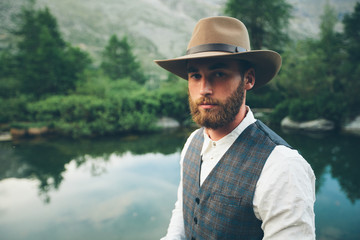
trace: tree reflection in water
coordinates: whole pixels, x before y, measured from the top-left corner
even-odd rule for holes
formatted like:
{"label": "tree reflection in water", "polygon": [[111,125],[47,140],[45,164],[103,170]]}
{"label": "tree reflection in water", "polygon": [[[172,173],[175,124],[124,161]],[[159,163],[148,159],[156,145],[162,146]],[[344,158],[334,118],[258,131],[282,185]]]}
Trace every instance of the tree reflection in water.
{"label": "tree reflection in water", "polygon": [[[58,188],[63,179],[62,175],[65,171],[65,165],[71,161],[75,161],[78,168],[91,158],[92,160],[91,175],[100,175],[106,171],[102,162],[108,161],[111,154],[121,155],[126,152],[130,152],[136,155],[148,153],[155,153],[170,154],[181,150],[189,131],[177,131],[172,133],[165,132],[157,134],[145,135],[130,135],[119,138],[81,139],[77,140],[65,139],[43,139],[15,141],[14,143],[4,142],[0,143],[0,180],[8,177],[37,179],[39,182],[39,192],[46,204],[50,201],[49,192]],[[332,136],[325,136],[318,138],[286,133],[280,134],[294,147],[300,150],[301,153],[311,165],[317,178],[316,188],[317,192],[322,186],[324,173],[327,166],[331,166],[331,175],[338,180],[342,189],[346,194],[349,199],[353,203],[360,198],[360,179],[357,174],[360,164],[358,160],[360,141],[359,137],[340,135]]]}
{"label": "tree reflection in water", "polygon": [[[39,197],[49,208],[34,208],[32,212],[42,213],[43,223],[62,217],[71,211],[79,212],[68,218],[66,227],[73,226],[82,234],[89,232],[89,226],[82,229],[83,216],[91,223],[100,224],[96,217],[100,211],[100,222],[108,218],[106,209],[111,209],[112,220],[102,225],[104,229],[110,229],[109,224],[116,227],[109,232],[122,232],[138,236],[138,229],[132,225],[141,223],[159,236],[168,223],[168,219],[176,193],[176,185],[178,181],[178,155],[190,131],[176,131],[145,135],[129,135],[121,137],[114,137],[72,140],[68,139],[32,139],[10,142],[0,142],[0,183],[9,188],[14,187],[15,198],[22,194],[21,187],[29,188],[29,183],[6,184],[6,180],[12,178],[37,181]],[[315,205],[317,232],[319,239],[328,239],[327,233],[331,231],[336,231],[340,237],[333,237],[329,239],[356,239],[358,228],[352,225],[358,220],[358,214],[353,215],[353,211],[359,211],[360,183],[357,175],[360,138],[341,135],[331,135],[318,137],[284,133],[277,130],[289,144],[298,149],[313,168],[317,178],[316,187],[318,200]],[[16,210],[20,207],[15,204],[9,204],[9,208],[0,209],[8,212],[7,217],[17,219]],[[15,223],[2,218],[3,227],[11,225],[18,226],[30,223],[21,221]],[[43,236],[41,231],[35,228],[35,230],[28,230],[29,234],[41,234],[35,236]],[[10,202],[14,200],[4,195],[4,202]],[[28,201],[24,200],[21,210],[26,209]],[[94,232],[100,235],[110,237],[100,230]],[[58,208],[55,212],[49,213],[51,206]],[[343,212],[347,214],[347,222],[342,220]],[[164,155],[172,156],[177,153],[169,162]],[[148,160],[149,158],[162,159],[159,161]],[[49,205],[51,194],[54,202]],[[120,209],[125,209],[123,215],[119,213]],[[59,205],[60,199],[66,201]],[[62,184],[65,189],[59,190]],[[91,178],[101,176],[99,179]],[[7,230],[7,235],[12,232]],[[106,178],[109,174],[112,178]],[[94,214],[92,207],[96,209]],[[37,203],[29,200],[33,204]]]}
{"label": "tree reflection in water", "polygon": [[66,166],[73,160],[78,168],[87,162],[91,160],[91,166],[90,171],[93,176],[97,176],[106,172],[104,165],[112,154],[121,155],[127,152],[137,155],[149,153],[160,153],[165,155],[180,151],[189,133],[189,129],[180,131],[163,132],[157,134],[129,135],[122,137],[113,137],[90,139],[47,139],[43,138],[20,140],[12,142],[0,142],[0,180],[8,178],[20,178],[37,179],[39,182],[39,196],[43,199],[44,203],[50,203],[50,192],[58,189],[63,179],[63,174],[66,170]]}
{"label": "tree reflection in water", "polygon": [[[0,180],[11,177],[35,179],[39,180],[39,194],[46,204],[50,202],[49,192],[58,189],[63,179],[62,175],[66,170],[65,165],[74,160],[78,168],[91,158],[91,174],[95,176],[103,174],[106,170],[102,163],[108,161],[111,154],[121,155],[126,152],[138,155],[149,153],[161,153],[165,155],[180,151],[190,131],[186,130],[146,135],[129,135],[119,138],[114,137],[91,139],[80,139],[76,140],[66,139],[35,139],[0,143]],[[342,135],[334,135],[317,137],[283,133],[282,137],[291,145],[299,150],[312,167],[317,178],[316,187],[317,191],[321,188],[326,167],[330,165],[332,177],[338,180],[342,189],[346,194],[349,200],[353,203],[360,198],[360,180],[357,173],[360,166],[360,161],[358,161],[360,141],[358,137]]]}
{"label": "tree reflection in water", "polygon": [[347,135],[339,135],[335,134],[319,135],[306,136],[297,134],[290,134],[283,133],[282,135],[293,147],[298,148],[303,156],[311,164],[316,176],[316,191],[319,191],[324,181],[324,175],[328,167],[330,167],[332,177],[338,180],[339,184],[349,200],[353,203],[360,198],[360,179],[357,172],[360,167],[359,155],[360,153],[360,137]]}

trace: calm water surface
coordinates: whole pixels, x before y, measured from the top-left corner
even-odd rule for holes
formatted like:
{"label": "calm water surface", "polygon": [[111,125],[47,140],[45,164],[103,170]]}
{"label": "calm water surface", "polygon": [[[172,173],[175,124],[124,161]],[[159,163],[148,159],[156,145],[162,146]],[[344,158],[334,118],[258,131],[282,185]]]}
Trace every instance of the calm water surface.
{"label": "calm water surface", "polygon": [[[79,140],[59,139],[36,139],[8,142],[0,142],[0,238],[5,240],[74,239],[122,239],[127,240],[158,239],[165,234],[173,205],[176,199],[176,192],[179,179],[179,163],[180,151],[188,134],[186,131],[127,137]],[[315,206],[317,239],[323,240],[360,239],[360,186],[359,169],[360,137],[338,135],[318,136],[309,136],[280,133],[291,145],[299,149],[312,166],[317,177],[317,200]]]}

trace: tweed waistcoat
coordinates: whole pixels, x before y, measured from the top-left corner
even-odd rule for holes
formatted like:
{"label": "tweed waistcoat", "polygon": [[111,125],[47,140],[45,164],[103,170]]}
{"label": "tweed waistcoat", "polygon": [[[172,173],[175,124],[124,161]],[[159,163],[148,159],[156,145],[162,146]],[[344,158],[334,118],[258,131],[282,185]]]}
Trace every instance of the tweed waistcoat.
{"label": "tweed waistcoat", "polygon": [[235,141],[213,169],[200,187],[200,183],[201,151],[204,139],[203,134],[204,128],[196,133],[184,157],[183,170],[183,211],[185,230],[187,239],[205,240],[218,239],[242,239],[247,240],[262,239],[263,233],[261,226],[261,221],[256,218],[253,209],[253,201],[256,184],[266,161],[268,157],[276,145],[282,145],[289,146],[285,141],[260,121],[256,121],[245,129]]}

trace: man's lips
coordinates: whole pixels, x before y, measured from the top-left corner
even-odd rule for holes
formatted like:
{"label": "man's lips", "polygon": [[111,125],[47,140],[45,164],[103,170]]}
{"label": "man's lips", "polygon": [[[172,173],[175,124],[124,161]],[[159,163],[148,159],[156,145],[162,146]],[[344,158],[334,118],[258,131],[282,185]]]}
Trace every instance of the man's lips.
{"label": "man's lips", "polygon": [[204,109],[209,109],[217,106],[217,104],[207,103],[202,103],[198,105]]}

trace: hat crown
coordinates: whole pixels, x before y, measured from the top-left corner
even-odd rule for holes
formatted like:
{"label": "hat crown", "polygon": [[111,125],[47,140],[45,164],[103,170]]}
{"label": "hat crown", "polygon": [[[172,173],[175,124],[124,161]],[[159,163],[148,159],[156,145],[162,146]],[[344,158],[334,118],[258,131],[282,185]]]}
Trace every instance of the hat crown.
{"label": "hat crown", "polygon": [[195,27],[187,49],[204,44],[218,43],[239,46],[248,50],[250,50],[250,44],[248,32],[246,26],[242,22],[235,18],[218,16],[220,17],[211,17],[202,19],[197,23]]}
{"label": "hat crown", "polygon": [[188,80],[188,75],[187,64],[190,59],[208,59],[208,58],[235,59],[249,62],[256,72],[256,80],[253,89],[260,87],[270,81],[277,73],[281,66],[281,56],[276,52],[269,50],[251,50],[249,36],[247,29],[242,22],[235,18],[220,16],[201,19],[196,25],[194,29],[185,55],[172,59],[155,61],[158,65],[184,79]]}

